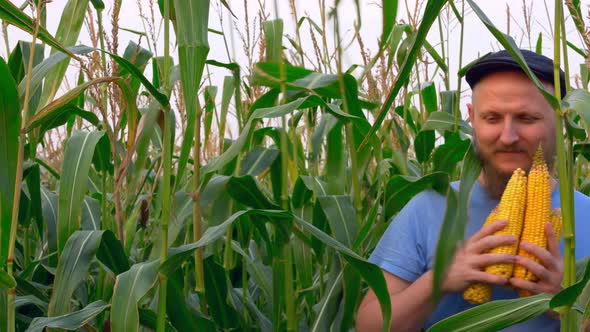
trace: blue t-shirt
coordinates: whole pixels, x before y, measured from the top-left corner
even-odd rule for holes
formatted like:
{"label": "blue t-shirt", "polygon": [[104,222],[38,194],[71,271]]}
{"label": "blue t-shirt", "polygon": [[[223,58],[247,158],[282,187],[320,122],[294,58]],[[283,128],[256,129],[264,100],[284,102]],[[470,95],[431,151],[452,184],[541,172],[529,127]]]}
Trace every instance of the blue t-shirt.
{"label": "blue t-shirt", "polygon": [[[427,190],[417,195],[396,215],[371,255],[369,260],[389,272],[409,282],[413,282],[433,267],[434,260],[440,229],[444,216],[446,206],[445,197],[432,190]],[[498,200],[491,198],[487,192],[476,182],[472,191],[469,210],[469,219],[466,229],[465,239],[469,238],[480,229],[493,208],[498,205]],[[590,233],[590,198],[579,192],[574,193],[576,229],[576,260],[590,256],[590,241],[583,241],[584,236]],[[462,299],[462,293],[453,293],[443,297],[438,305],[426,322],[425,329],[445,318],[475,306]],[[502,331],[559,331],[559,322],[543,314],[533,319],[512,326]],[[519,296],[516,291],[506,287],[494,286],[492,300],[515,298]],[[558,188],[552,192],[552,208],[561,206]],[[458,182],[453,182],[452,187],[458,191]],[[563,255],[563,239],[559,247]]]}

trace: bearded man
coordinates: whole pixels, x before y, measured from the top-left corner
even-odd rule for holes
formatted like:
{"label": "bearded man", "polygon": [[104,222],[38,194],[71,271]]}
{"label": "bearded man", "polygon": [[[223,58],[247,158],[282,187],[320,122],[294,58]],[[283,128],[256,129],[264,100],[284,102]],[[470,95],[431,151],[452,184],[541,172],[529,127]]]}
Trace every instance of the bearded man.
{"label": "bearded man", "polygon": [[[541,145],[550,168],[555,158],[555,115],[551,107],[518,64],[506,51],[499,51],[479,60],[467,72],[466,79],[472,89],[472,103],[468,105],[469,118],[473,129],[473,143],[482,165],[482,171],[471,193],[465,241],[454,257],[442,285],[443,296],[438,303],[432,304],[433,266],[435,253],[446,206],[445,197],[432,190],[425,191],[415,196],[394,218],[369,259],[383,270],[392,305],[391,331],[420,331],[445,318],[475,306],[463,300],[462,292],[473,283],[486,283],[494,285],[492,300],[517,298],[519,289],[535,293],[555,294],[560,291],[563,277],[563,242],[558,244],[548,219],[545,231],[548,238],[548,249],[538,247],[530,243],[521,242],[521,247],[538,258],[539,262],[513,255],[486,253],[489,249],[518,242],[514,235],[493,235],[507,224],[505,220],[498,220],[482,228],[485,220],[499,200],[513,171],[518,168],[529,171],[537,147]],[[382,320],[379,302],[373,292],[369,290],[359,308],[357,316],[357,331],[377,331],[381,329]],[[549,91],[553,91],[553,60],[530,51],[522,50],[523,56],[528,65]],[[484,267],[497,263],[517,263],[532,271],[538,278],[537,283],[515,278],[505,278],[485,272]],[[559,317],[548,313],[510,327],[503,331],[559,331]],[[590,198],[576,191],[574,195],[576,234],[590,234]],[[590,255],[590,244],[586,241],[576,241],[576,260]],[[551,179],[551,208],[560,207],[559,191],[556,179]],[[565,74],[560,70],[561,91],[565,90]],[[458,191],[458,182],[451,185]]]}

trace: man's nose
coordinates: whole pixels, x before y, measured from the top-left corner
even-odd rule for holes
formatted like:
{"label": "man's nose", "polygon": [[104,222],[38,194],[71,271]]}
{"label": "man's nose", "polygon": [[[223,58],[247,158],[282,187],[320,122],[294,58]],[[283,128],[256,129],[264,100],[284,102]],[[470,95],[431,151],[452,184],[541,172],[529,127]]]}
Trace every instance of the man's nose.
{"label": "man's nose", "polygon": [[510,120],[505,121],[505,122],[501,132],[500,141],[503,145],[511,145],[517,142],[518,140],[518,134],[513,122]]}

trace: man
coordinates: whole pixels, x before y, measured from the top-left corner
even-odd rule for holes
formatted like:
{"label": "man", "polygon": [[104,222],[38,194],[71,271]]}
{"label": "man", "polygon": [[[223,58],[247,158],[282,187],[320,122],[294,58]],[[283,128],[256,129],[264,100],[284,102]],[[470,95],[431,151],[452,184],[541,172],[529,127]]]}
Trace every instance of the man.
{"label": "man", "polygon": [[[494,285],[492,300],[518,297],[516,288],[538,293],[554,294],[560,291],[563,274],[563,244],[557,244],[549,222],[545,230],[550,240],[546,249],[522,242],[521,246],[540,259],[540,264],[528,259],[505,254],[490,254],[484,252],[497,246],[515,243],[517,239],[510,235],[493,235],[507,223],[500,219],[482,229],[485,219],[496,205],[513,171],[519,167],[528,171],[537,147],[541,144],[549,165],[553,165],[555,157],[555,115],[551,107],[509,54],[505,50],[485,57],[472,66],[466,74],[466,79],[472,89],[472,103],[467,106],[473,133],[473,142],[482,164],[482,171],[472,191],[469,209],[469,218],[466,230],[466,240],[455,256],[442,285],[443,296],[439,303],[431,304],[434,257],[446,205],[445,197],[431,190],[416,195],[395,217],[369,259],[383,269],[392,305],[392,331],[420,331],[447,317],[473,307],[463,299],[462,293],[471,283],[482,282]],[[590,255],[590,246],[587,241],[580,241],[580,234],[590,234],[590,199],[577,191],[574,196],[577,240],[576,245],[576,260]],[[357,319],[357,331],[380,330],[382,322],[380,307],[374,293],[370,289],[359,308]],[[486,265],[510,261],[522,265],[535,273],[540,280],[534,283],[515,278],[506,279],[483,271]],[[525,61],[549,91],[553,91],[553,61],[530,51],[522,51]],[[505,331],[559,331],[559,318],[547,313],[511,327]],[[552,208],[561,206],[556,180],[552,178]],[[561,92],[565,89],[563,72],[561,72]],[[458,183],[452,183],[453,188],[458,191]]]}

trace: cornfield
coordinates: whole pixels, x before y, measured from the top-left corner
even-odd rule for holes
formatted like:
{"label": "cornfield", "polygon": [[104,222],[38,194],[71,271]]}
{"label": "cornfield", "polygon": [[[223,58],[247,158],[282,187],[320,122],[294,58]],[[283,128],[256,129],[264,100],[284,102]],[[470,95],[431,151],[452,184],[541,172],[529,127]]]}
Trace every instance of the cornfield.
{"label": "cornfield", "polygon": [[[470,143],[471,128],[460,111],[467,90],[460,81],[469,65],[461,54],[469,42],[463,38],[467,14],[478,19],[501,47],[518,58],[521,44],[540,52],[549,48],[570,77],[568,53],[589,59],[590,36],[585,7],[576,0],[557,1],[547,11],[553,23],[551,35],[530,36],[530,16],[524,18],[526,43],[518,43],[472,1],[419,0],[415,6],[384,0],[373,8],[383,18],[379,36],[362,36],[357,27],[343,26],[337,13],[341,2],[312,1],[320,20],[298,13],[295,0],[283,0],[248,14],[247,1],[174,0],[136,1],[68,0],[62,12],[53,11],[51,1],[0,1],[0,14],[4,40],[0,56],[0,331],[82,330],[87,331],[215,331],[219,330],[306,331],[354,330],[357,308],[368,287],[377,293],[387,331],[392,308],[381,269],[366,259],[393,218],[415,194],[430,188],[448,197],[434,271],[434,294],[439,297],[439,285],[458,245],[462,241],[471,188],[481,170]],[[562,317],[562,331],[578,331],[590,317],[590,267],[585,260],[574,262],[572,241],[566,243],[564,289],[555,296],[546,294],[481,305],[434,325],[429,331],[495,331],[554,308]],[[557,173],[562,194],[576,189],[590,195],[588,126],[590,122],[589,73],[585,62],[563,101],[547,94],[550,105],[561,115]],[[141,7],[145,31],[124,31],[134,36],[127,46],[119,45],[120,25],[128,5]],[[245,29],[235,26],[239,40],[229,40],[235,33],[210,28],[210,17],[244,23]],[[572,199],[563,199],[564,233],[573,235]],[[344,58],[350,44],[357,44],[359,64],[346,68]],[[28,40],[11,40],[8,26],[27,32]],[[56,32],[47,30],[47,16],[61,16]],[[246,57],[237,59],[227,44],[241,46]],[[84,28],[88,30],[90,46],[77,43]],[[278,6],[290,7],[291,17],[278,17]],[[210,58],[212,48],[225,50],[226,57]],[[449,44],[448,33],[460,34],[459,45]],[[363,39],[377,40],[377,50],[369,51]],[[286,22],[293,22],[294,35],[284,33]],[[458,193],[449,186],[454,180],[462,181]],[[232,8],[245,8],[245,17],[236,16]],[[459,49],[459,59],[450,59],[451,49]],[[223,80],[212,81],[212,72],[222,73]],[[354,5],[358,18],[361,5],[357,0]]]}

